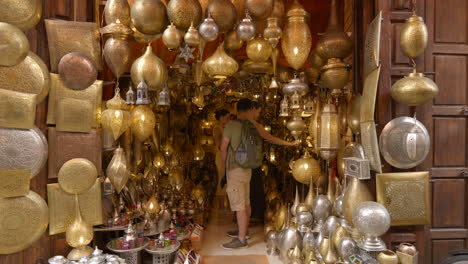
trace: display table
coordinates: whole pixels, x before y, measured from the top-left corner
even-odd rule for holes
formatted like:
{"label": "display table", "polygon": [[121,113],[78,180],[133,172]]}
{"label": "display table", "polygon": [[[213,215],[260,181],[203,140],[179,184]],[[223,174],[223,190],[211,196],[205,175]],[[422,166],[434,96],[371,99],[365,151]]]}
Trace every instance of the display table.
{"label": "display table", "polygon": [[140,252],[147,247],[149,243],[149,239],[145,237],[143,245],[139,247],[127,250],[120,249],[116,249],[112,247],[112,241],[108,242],[107,244],[107,248],[112,251],[118,254],[121,258],[125,259],[126,263],[129,264],[140,264],[141,261]]}
{"label": "display table", "polygon": [[176,254],[176,253],[180,246],[180,242],[178,240],[177,243],[168,247],[162,248],[156,248],[154,247],[146,248],[145,251],[153,255],[153,264],[171,264],[174,262],[174,258]]}

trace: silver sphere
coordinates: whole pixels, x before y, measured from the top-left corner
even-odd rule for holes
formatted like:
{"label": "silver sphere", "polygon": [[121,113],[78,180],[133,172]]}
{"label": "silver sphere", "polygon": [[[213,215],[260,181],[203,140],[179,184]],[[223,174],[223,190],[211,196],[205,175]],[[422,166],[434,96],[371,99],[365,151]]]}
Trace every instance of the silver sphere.
{"label": "silver sphere", "polygon": [[326,236],[327,236],[331,237],[332,235],[335,231],[340,225],[340,223],[339,219],[335,216],[329,216],[325,222],[323,229],[325,237]]}
{"label": "silver sphere", "polygon": [[313,213],[314,219],[315,219],[320,222],[323,222],[330,214],[331,207],[331,203],[327,197],[328,196],[322,195],[318,195],[315,199],[313,203]]}
{"label": "silver sphere", "polygon": [[336,215],[337,216],[341,218],[345,217],[344,216],[343,205],[343,195],[339,195],[334,202],[333,206],[333,210]]}
{"label": "silver sphere", "polygon": [[219,27],[211,17],[206,17],[203,22],[199,27],[199,34],[207,41],[211,41],[215,40],[218,36],[219,32]]}
{"label": "silver sphere", "polygon": [[309,249],[314,249],[316,245],[316,242],[315,237],[313,233],[309,231],[310,232],[306,232],[303,237],[303,248],[304,250]]}
{"label": "silver sphere", "polygon": [[343,260],[347,261],[349,257],[355,254],[357,246],[354,240],[348,237],[346,237],[341,240],[338,250],[338,252],[340,256]]}
{"label": "silver sphere", "polygon": [[298,230],[301,232],[306,232],[309,226],[311,226],[313,222],[313,218],[311,213],[304,211],[306,212],[301,212],[296,216],[296,220],[298,225]]}
{"label": "silver sphere", "polygon": [[240,39],[244,41],[247,41],[251,39],[255,36],[256,29],[255,26],[250,17],[245,17],[247,18],[242,19],[241,23],[238,25],[237,30],[237,34]]}
{"label": "silver sphere", "polygon": [[380,203],[368,201],[360,204],[355,208],[353,215],[353,222],[356,227],[358,231],[366,236],[373,237],[378,237],[386,233],[390,227],[391,219],[388,210],[382,205]]}

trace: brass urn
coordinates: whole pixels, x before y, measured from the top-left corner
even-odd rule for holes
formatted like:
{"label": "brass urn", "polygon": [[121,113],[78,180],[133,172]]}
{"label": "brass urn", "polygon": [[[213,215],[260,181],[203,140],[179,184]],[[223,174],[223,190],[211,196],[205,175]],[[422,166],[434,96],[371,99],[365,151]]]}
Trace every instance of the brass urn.
{"label": "brass urn", "polygon": [[202,68],[205,73],[211,78],[216,79],[224,79],[236,73],[239,67],[237,61],[228,55],[226,53],[224,49],[224,43],[221,43],[216,50],[213,55],[206,59],[203,63]]}
{"label": "brass urn", "polygon": [[[319,179],[321,170],[319,162],[316,160],[306,151],[302,157],[292,163],[292,174],[295,179],[299,182],[303,184],[308,184],[312,185]],[[308,194],[313,195],[313,193],[310,193],[310,189]]]}
{"label": "brass urn", "polygon": [[211,16],[215,22],[218,26],[219,32],[224,33],[228,32],[233,29],[235,25],[237,20],[237,16],[236,9],[232,2],[228,0],[212,0],[208,6],[207,11]]}
{"label": "brass urn", "polygon": [[131,8],[131,19],[132,23],[138,31],[144,34],[151,35],[155,35],[160,33],[164,30],[168,23],[166,11],[166,6],[159,0],[135,0]]}
{"label": "brass urn", "polygon": [[326,31],[324,35],[322,35],[317,44],[316,49],[318,55],[325,61],[331,58],[346,58],[351,54],[353,45],[352,41],[348,35],[343,31],[343,27],[340,19],[338,13],[338,2],[343,0],[332,0],[331,4],[331,8],[328,26]]}
{"label": "brass urn", "polygon": [[180,30],[185,31],[190,27],[191,23],[196,27],[201,23],[202,17],[202,8],[200,4],[197,0],[171,0],[168,4],[167,9],[168,17],[171,22]]}
{"label": "brass urn", "polygon": [[104,16],[106,24],[116,23],[118,21],[123,24],[127,26],[129,26],[131,21],[130,14],[130,8],[129,4],[127,0],[108,0],[104,8]]}
{"label": "brass urn", "polygon": [[437,84],[430,79],[425,77],[423,73],[417,73],[415,69],[414,71],[403,78],[394,83],[390,90],[392,98],[396,101],[400,103],[406,104],[410,106],[415,106],[422,105],[428,102],[434,98],[438,94],[439,90]]}
{"label": "brass urn", "polygon": [[256,20],[264,20],[270,16],[273,10],[274,6],[274,0],[245,0],[245,6],[249,13],[255,21]]}
{"label": "brass urn", "polygon": [[424,53],[427,45],[428,39],[428,30],[423,18],[414,14],[409,18],[406,21],[401,29],[399,42],[401,50],[405,56],[410,58],[414,58]]}
{"label": "brass urn", "polygon": [[293,68],[297,70],[302,67],[302,66],[308,58],[312,43],[311,33],[309,27],[306,22],[306,19],[309,15],[299,3],[295,0],[293,4],[288,11],[286,15],[287,17],[287,22],[283,30],[283,34],[281,40],[282,51],[287,61]]}
{"label": "brass urn", "polygon": [[272,54],[272,48],[270,44],[266,39],[259,37],[256,38],[247,42],[246,51],[248,58],[255,62],[264,62],[268,60]]}
{"label": "brass urn", "polygon": [[168,78],[168,72],[165,63],[158,57],[154,54],[150,45],[148,45],[144,54],[140,57],[136,59],[132,65],[131,70],[131,74],[132,82],[136,85],[140,83],[143,78],[150,90],[156,90],[162,88],[164,84]]}
{"label": "brass urn", "polygon": [[336,58],[332,58],[328,60],[326,65],[322,67],[321,72],[321,82],[322,86],[330,90],[338,89],[342,89],[349,81],[349,77],[348,66],[341,61],[340,59]]}

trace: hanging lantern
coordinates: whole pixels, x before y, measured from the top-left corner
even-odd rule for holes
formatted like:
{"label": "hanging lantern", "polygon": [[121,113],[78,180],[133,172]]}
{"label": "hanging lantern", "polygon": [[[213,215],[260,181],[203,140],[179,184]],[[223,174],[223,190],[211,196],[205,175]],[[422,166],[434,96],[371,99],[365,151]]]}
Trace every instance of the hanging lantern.
{"label": "hanging lantern", "polygon": [[159,93],[158,102],[158,106],[170,106],[170,96],[169,91],[167,85],[165,85],[165,86],[161,92]]}
{"label": "hanging lantern", "polygon": [[218,36],[219,32],[219,28],[215,21],[212,18],[210,13],[208,13],[208,17],[204,19],[203,23],[201,24],[199,28],[199,32],[202,37],[205,41],[211,41],[215,40]]}
{"label": "hanging lantern", "polygon": [[126,104],[131,105],[135,104],[134,91],[133,93],[132,86],[130,85],[128,90],[126,94]]}
{"label": "hanging lantern", "polygon": [[159,213],[161,208],[158,201],[156,197],[157,196],[153,194],[148,200],[145,205],[145,211],[149,213],[151,215],[155,215]]}
{"label": "hanging lantern", "polygon": [[292,163],[292,174],[295,179],[299,182],[303,184],[312,184],[316,182],[319,178],[321,174],[321,170],[319,162],[309,155],[307,150],[302,157]]}
{"label": "hanging lantern", "polygon": [[187,32],[184,36],[184,40],[187,45],[191,47],[197,46],[200,44],[201,38],[201,37],[197,29],[193,26],[193,22],[192,22],[190,27]]}
{"label": "hanging lantern", "polygon": [[438,94],[439,90],[437,84],[429,78],[425,77],[423,73],[417,73],[415,69],[414,71],[403,78],[394,83],[390,90],[391,95],[394,100],[400,103],[406,104],[410,106],[415,106],[422,105],[428,102],[434,98]]}
{"label": "hanging lantern", "polygon": [[272,48],[268,41],[260,37],[258,37],[254,39],[247,42],[246,51],[248,58],[255,62],[264,62],[268,60],[272,54]]}
{"label": "hanging lantern", "polygon": [[318,147],[320,151],[320,156],[325,160],[330,160],[336,157],[338,151],[340,146],[340,141],[339,124],[338,115],[335,104],[325,104],[322,109],[320,116],[318,134]]}
{"label": "hanging lantern", "polygon": [[283,31],[282,44],[282,49],[287,61],[293,68],[297,70],[302,67],[309,55],[311,49],[312,41],[311,33],[309,27],[306,22],[306,18],[309,16],[302,6],[295,0],[287,13],[288,19]]}
{"label": "hanging lantern", "polygon": [[182,41],[182,36],[179,30],[175,27],[173,23],[171,23],[166,29],[163,33],[162,38],[164,44],[169,50],[173,50],[177,49],[180,45]]}
{"label": "hanging lantern", "polygon": [[236,73],[239,67],[237,61],[225,53],[224,46],[224,41],[218,47],[214,54],[210,57],[204,61],[202,66],[203,70],[210,78],[217,79],[224,79]]}
{"label": "hanging lantern", "polygon": [[410,58],[414,58],[424,53],[427,45],[428,39],[428,32],[427,27],[422,17],[417,16],[414,12],[411,17],[407,19],[400,31],[400,37],[399,41],[401,50],[405,56]]}
{"label": "hanging lantern", "polygon": [[207,11],[211,16],[219,28],[219,32],[225,33],[230,31],[233,28],[237,21],[237,15],[235,7],[230,0],[212,0],[208,6]]}
{"label": "hanging lantern", "polygon": [[129,26],[131,21],[130,14],[130,7],[127,0],[108,0],[104,8],[104,16],[106,24],[108,25],[117,21],[127,26]]}
{"label": "hanging lantern", "polygon": [[130,173],[128,169],[125,154],[123,148],[118,147],[114,152],[114,154],[107,168],[106,173],[107,177],[109,178],[118,194],[119,194],[126,184],[130,176]]}
{"label": "hanging lantern", "polygon": [[150,45],[148,45],[145,52],[142,56],[135,60],[131,68],[131,75],[132,81],[135,85],[140,83],[143,78],[148,86],[149,90],[156,90],[159,88],[161,88],[168,78],[168,72],[166,66],[163,61],[154,54]]}
{"label": "hanging lantern", "polygon": [[131,113],[131,128],[137,139],[142,142],[150,136],[154,129],[156,122],[155,115],[149,107],[145,105],[139,105],[134,108]]}
{"label": "hanging lantern", "polygon": [[229,32],[226,37],[225,40],[225,48],[231,50],[236,50],[240,49],[243,45],[244,42],[240,39],[238,35],[236,30],[232,30],[234,31]]}
{"label": "hanging lantern", "polygon": [[282,117],[286,117],[290,115],[288,113],[289,111],[288,101],[286,96],[284,96],[284,97],[280,104],[280,112],[279,116]]}
{"label": "hanging lantern", "polygon": [[320,79],[322,87],[332,90],[339,90],[343,89],[348,82],[349,78],[348,66],[339,59],[335,58],[330,58],[326,65],[322,67]]}
{"label": "hanging lantern", "polygon": [[106,63],[114,75],[118,79],[125,72],[129,70],[131,59],[131,51],[128,39],[129,35],[125,34],[112,34],[110,38],[107,39],[103,49],[103,56]]}
{"label": "hanging lantern", "polygon": [[183,31],[186,31],[192,23],[196,26],[200,24],[202,17],[202,7],[197,0],[170,0],[167,6],[167,11],[169,20],[174,23],[177,28]]}
{"label": "hanging lantern", "polygon": [[263,37],[269,42],[272,47],[272,48],[276,48],[278,44],[282,34],[282,30],[280,26],[278,24],[278,18],[276,17],[269,17],[267,20],[267,26],[263,32]]}
{"label": "hanging lantern", "polygon": [[283,86],[282,90],[284,95],[293,95],[295,91],[296,92],[301,96],[303,96],[307,94],[309,90],[309,89],[308,85],[299,78],[295,77],[294,78],[290,80],[290,82],[284,85]]}
{"label": "hanging lantern", "polygon": [[163,151],[164,156],[167,158],[168,158],[174,153],[174,149],[172,143],[171,139],[170,141],[169,139],[164,146]]}
{"label": "hanging lantern", "polygon": [[158,169],[160,169],[164,167],[165,165],[165,159],[162,153],[158,152],[155,156],[153,160],[153,166]]}
{"label": "hanging lantern", "polygon": [[249,13],[253,16],[255,20],[263,20],[267,18],[272,14],[274,6],[274,0],[246,0],[245,2],[245,6]]}
{"label": "hanging lantern", "polygon": [[295,139],[295,140],[299,140],[302,134],[306,127],[306,125],[301,116],[301,111],[297,111],[297,109],[294,113],[292,118],[287,122],[286,126],[290,132],[291,134]]}
{"label": "hanging lantern", "polygon": [[246,11],[246,15],[245,17],[237,27],[237,34],[240,39],[244,41],[247,41],[251,39],[255,36],[255,27],[249,14]]}
{"label": "hanging lantern", "polygon": [[313,115],[314,111],[314,106],[315,108],[314,101],[310,98],[309,98],[305,101],[304,106],[304,111],[302,113],[302,117],[309,117]]}
{"label": "hanging lantern", "polygon": [[270,82],[269,89],[277,89],[279,88],[279,84],[278,83],[274,77],[272,77],[271,84]]}
{"label": "hanging lantern", "polygon": [[79,205],[78,197],[75,193],[75,217],[72,223],[67,227],[66,232],[66,240],[69,245],[74,248],[69,254],[67,258],[71,260],[77,260],[84,256],[88,256],[91,255],[92,249],[86,246],[92,241],[93,237],[93,229],[91,225],[85,222],[82,218]]}
{"label": "hanging lantern", "polygon": [[292,96],[291,95],[291,100],[292,106],[291,104],[291,109],[297,109],[301,108],[300,101],[300,97],[296,90]]}
{"label": "hanging lantern", "polygon": [[203,160],[205,156],[205,152],[203,148],[200,144],[198,144],[194,146],[193,151],[193,158],[195,161],[199,161]]}
{"label": "hanging lantern", "polygon": [[107,109],[102,112],[101,117],[101,123],[104,130],[111,134],[115,140],[119,138],[129,127],[131,123],[130,120],[130,114],[128,110],[126,103],[120,96],[120,91],[117,87],[114,97],[106,103]]}
{"label": "hanging lantern", "polygon": [[150,35],[154,35],[162,33],[168,22],[166,10],[166,6],[159,0],[135,0],[131,8],[131,19],[132,23],[138,31],[144,34]]}
{"label": "hanging lantern", "polygon": [[137,90],[137,94],[136,105],[151,104],[151,100],[149,97],[148,92],[148,88],[143,78],[139,84],[138,83]]}

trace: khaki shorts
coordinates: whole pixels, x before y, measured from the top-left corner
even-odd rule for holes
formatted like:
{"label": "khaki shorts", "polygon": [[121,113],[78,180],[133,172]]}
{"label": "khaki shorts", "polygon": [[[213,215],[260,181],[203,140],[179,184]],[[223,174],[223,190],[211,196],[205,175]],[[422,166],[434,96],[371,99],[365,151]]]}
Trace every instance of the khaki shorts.
{"label": "khaki shorts", "polygon": [[230,170],[227,174],[227,187],[226,191],[228,195],[230,206],[232,211],[241,211],[246,209],[246,206],[250,205],[250,189],[251,169],[237,168]]}

